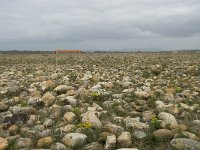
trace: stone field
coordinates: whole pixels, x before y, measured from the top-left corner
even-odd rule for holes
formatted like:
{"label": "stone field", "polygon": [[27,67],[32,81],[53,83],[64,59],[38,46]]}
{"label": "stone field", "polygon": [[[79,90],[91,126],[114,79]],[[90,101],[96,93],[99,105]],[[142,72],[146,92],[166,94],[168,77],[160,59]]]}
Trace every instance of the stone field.
{"label": "stone field", "polygon": [[128,150],[200,150],[200,52],[161,52],[153,53],[94,53],[72,54],[0,54],[0,150],[28,150],[32,149],[37,150]]}

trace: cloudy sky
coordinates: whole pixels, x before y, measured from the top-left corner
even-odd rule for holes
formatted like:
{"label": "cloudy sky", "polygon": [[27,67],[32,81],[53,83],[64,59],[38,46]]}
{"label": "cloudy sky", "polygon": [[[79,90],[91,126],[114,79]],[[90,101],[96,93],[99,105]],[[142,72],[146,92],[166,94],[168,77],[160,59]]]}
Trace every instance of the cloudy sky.
{"label": "cloudy sky", "polygon": [[17,49],[30,49],[34,50],[38,49],[42,50],[65,49],[101,49],[146,48],[179,49],[196,49],[200,48],[200,0],[0,0],[0,50]]}

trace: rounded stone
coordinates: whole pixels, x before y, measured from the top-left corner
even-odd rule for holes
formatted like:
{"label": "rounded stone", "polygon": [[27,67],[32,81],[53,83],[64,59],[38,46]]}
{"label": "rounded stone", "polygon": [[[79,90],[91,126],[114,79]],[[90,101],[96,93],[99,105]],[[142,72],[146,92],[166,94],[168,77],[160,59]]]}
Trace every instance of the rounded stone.
{"label": "rounded stone", "polygon": [[171,138],[173,135],[171,131],[167,129],[160,129],[155,131],[154,130],[153,134],[155,137],[162,138]]}

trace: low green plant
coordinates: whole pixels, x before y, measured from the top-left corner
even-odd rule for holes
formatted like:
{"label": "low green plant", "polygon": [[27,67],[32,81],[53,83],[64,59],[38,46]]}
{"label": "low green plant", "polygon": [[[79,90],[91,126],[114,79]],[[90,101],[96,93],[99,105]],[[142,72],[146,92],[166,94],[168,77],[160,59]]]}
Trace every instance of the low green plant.
{"label": "low green plant", "polygon": [[85,123],[81,123],[77,125],[77,128],[91,128],[92,126],[92,124],[87,122]]}

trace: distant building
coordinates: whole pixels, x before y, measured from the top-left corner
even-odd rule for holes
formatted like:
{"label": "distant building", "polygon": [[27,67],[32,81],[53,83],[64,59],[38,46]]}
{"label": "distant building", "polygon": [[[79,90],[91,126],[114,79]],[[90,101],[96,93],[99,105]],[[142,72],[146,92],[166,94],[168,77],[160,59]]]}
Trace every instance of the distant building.
{"label": "distant building", "polygon": [[81,50],[54,50],[54,52],[55,54],[60,53],[83,53],[83,51]]}

